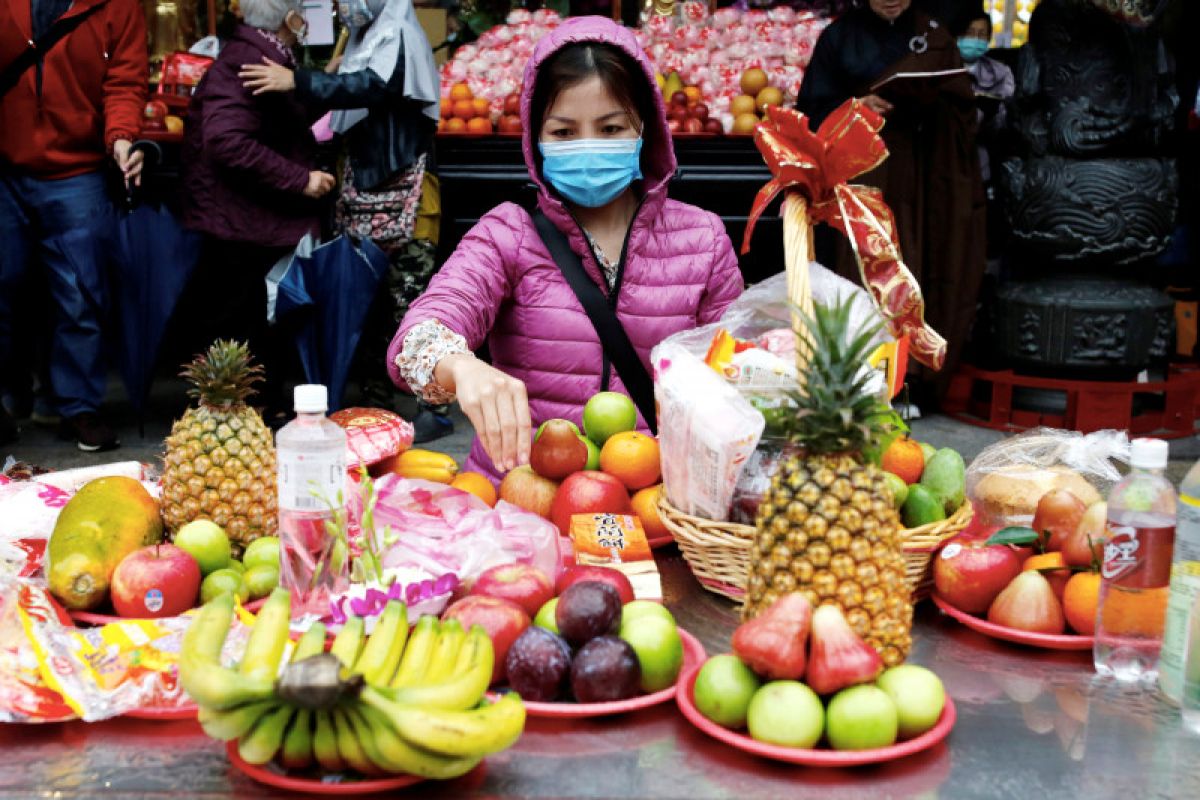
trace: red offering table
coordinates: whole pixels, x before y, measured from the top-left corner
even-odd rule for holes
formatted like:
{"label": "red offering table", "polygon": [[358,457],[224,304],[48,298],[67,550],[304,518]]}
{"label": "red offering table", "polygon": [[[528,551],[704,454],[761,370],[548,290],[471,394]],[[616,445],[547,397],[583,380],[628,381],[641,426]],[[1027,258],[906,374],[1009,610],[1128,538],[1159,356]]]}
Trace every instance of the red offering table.
{"label": "red offering table", "polygon": [[[959,716],[947,739],[929,749],[885,764],[850,768],[807,767],[775,762],[740,751],[696,729],[672,703],[613,717],[577,720],[529,719],[525,734],[512,749],[486,760],[481,768],[449,784],[428,781],[380,796],[404,798],[515,798],[538,797],[737,799],[915,797],[977,798],[1028,797],[1043,800],[1122,797],[1193,798],[1200,783],[1200,739],[1183,731],[1179,712],[1151,693],[1130,693],[1094,681],[1090,654],[1017,648],[968,629],[926,602],[918,608],[912,661],[932,668],[942,677]],[[277,798],[305,796],[258,784],[229,763],[224,744],[207,738],[196,723],[119,719],[94,724],[0,725],[0,797],[54,796],[82,800],[100,797]],[[657,551],[666,601],[683,627],[697,635],[711,655],[726,651],[738,617],[732,603],[699,587],[674,547]]]}

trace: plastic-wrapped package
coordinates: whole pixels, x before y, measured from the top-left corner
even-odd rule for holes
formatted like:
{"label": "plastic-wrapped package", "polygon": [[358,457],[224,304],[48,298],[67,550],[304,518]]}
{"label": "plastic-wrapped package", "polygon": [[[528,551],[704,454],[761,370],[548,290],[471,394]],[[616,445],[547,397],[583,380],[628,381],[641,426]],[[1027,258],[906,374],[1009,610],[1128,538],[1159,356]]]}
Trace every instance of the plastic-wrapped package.
{"label": "plastic-wrapped package", "polygon": [[347,431],[347,468],[355,471],[361,466],[369,466],[406,451],[412,445],[414,434],[413,426],[397,414],[383,409],[354,407],[340,410],[330,415],[330,419]]}
{"label": "plastic-wrapped package", "polygon": [[27,582],[0,577],[0,723],[33,723],[54,722],[75,719],[77,715],[64,701],[61,695],[46,685],[42,678],[38,660],[28,642],[20,609],[58,621],[61,611],[52,600],[48,592]]}
{"label": "plastic-wrapped package", "polygon": [[149,480],[149,469],[139,462],[129,461],[39,474],[28,480],[0,484],[0,542],[15,542],[21,540],[43,540],[48,539],[57,521],[60,511],[81,487],[90,481],[103,477],[124,476],[140,480],[153,497],[159,496],[159,487],[156,481]]}
{"label": "plastic-wrapped package", "polygon": [[651,357],[655,378],[655,393],[659,411],[659,436],[666,494],[672,504],[685,513],[720,521],[727,519],[735,487],[743,467],[757,445],[764,429],[764,419],[741,394],[701,360],[671,337],[656,347]]}
{"label": "plastic-wrapped package", "polygon": [[1054,489],[1065,489],[1072,492],[1086,505],[1103,500],[1122,475],[1114,461],[1128,464],[1130,444],[1125,431],[1103,430],[1088,434],[1048,428],[1038,428],[996,443],[984,449],[973,461],[966,472],[967,497],[973,502],[981,523],[995,525],[1030,525],[1041,495]]}
{"label": "plastic-wrapped package", "polygon": [[799,452],[798,446],[785,442],[764,440],[750,457],[735,487],[730,517],[732,522],[748,525],[755,525],[759,505],[770,488],[772,478],[784,459]]}

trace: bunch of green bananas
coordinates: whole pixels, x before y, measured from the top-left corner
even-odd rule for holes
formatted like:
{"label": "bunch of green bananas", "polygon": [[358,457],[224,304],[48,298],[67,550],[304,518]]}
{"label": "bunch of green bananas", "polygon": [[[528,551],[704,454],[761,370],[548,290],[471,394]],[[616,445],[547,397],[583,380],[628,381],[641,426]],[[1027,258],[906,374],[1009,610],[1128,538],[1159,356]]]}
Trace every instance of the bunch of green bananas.
{"label": "bunch of green bananas", "polygon": [[296,642],[291,661],[276,680],[289,639],[290,593],[277,588],[261,609],[237,669],[223,666],[219,657],[234,614],[233,595],[224,594],[202,607],[186,633],[180,653],[179,674],[183,688],[199,706],[199,720],[207,734],[222,741],[238,740],[239,755],[250,764],[264,764],[276,758],[286,768],[305,769],[316,765],[328,771],[354,770],[368,776],[403,773],[436,779],[455,778],[473,769],[485,756],[510,747],[524,729],[525,708],[517,694],[507,694],[492,705],[482,702],[493,670],[494,650],[486,631],[478,625],[465,632],[457,620],[442,622],[431,616],[421,617],[410,636],[404,603],[390,601],[368,638],[362,617],[350,617],[336,637],[329,652],[324,652],[325,626],[316,623]]}

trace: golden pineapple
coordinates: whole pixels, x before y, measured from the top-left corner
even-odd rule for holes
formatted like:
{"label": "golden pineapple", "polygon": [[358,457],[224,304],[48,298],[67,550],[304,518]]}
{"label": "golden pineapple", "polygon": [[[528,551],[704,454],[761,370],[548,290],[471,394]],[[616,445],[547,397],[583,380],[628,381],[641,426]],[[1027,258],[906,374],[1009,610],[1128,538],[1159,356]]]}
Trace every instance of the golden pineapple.
{"label": "golden pineapple", "polygon": [[277,526],[276,460],[272,434],[257,411],[244,403],[261,377],[262,367],[253,364],[246,344],[219,340],[180,373],[193,384],[188,393],[200,403],[175,422],[165,445],[162,504],[163,517],[172,538],[181,526],[196,519],[208,519],[225,528],[237,558],[248,543],[262,536],[275,534]]}
{"label": "golden pineapple", "polygon": [[886,430],[893,415],[887,405],[867,389],[864,367],[876,328],[850,330],[850,299],[833,307],[818,306],[805,322],[814,355],[805,371],[804,389],[795,397],[799,408],[792,425],[792,438],[800,451],[782,462],[758,510],[743,617],[752,618],[784,594],[799,590],[814,605],[837,604],[854,631],[875,648],[888,666],[902,662],[911,648],[912,605],[900,535],[902,528],[881,469],[864,460],[864,454]]}

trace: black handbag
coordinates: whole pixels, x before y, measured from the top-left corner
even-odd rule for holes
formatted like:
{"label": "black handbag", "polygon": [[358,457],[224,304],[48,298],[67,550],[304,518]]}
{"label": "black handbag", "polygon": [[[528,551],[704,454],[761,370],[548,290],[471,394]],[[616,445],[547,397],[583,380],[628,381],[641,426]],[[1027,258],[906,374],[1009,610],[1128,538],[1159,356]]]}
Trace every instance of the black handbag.
{"label": "black handbag", "polygon": [[531,214],[540,237],[588,316],[599,338],[606,356],[602,379],[602,390],[608,390],[609,373],[608,363],[612,364],[632,399],[651,431],[657,433],[656,409],[654,399],[653,383],[649,373],[638,355],[616,313],[616,296],[610,300],[588,275],[579,256],[570,248],[567,237],[539,210]]}

